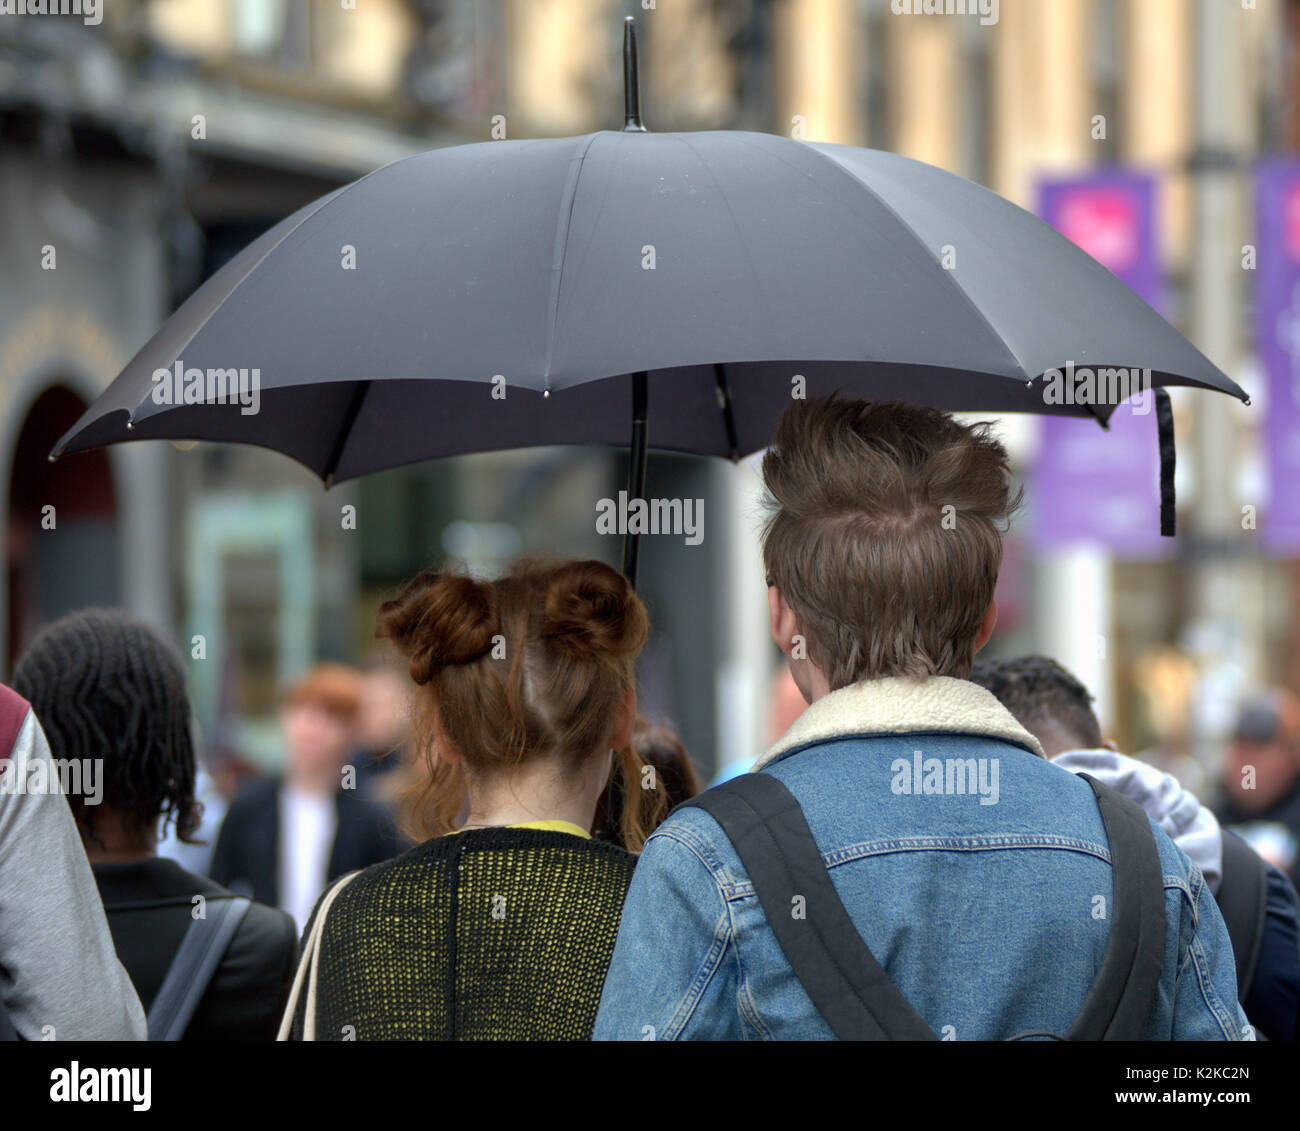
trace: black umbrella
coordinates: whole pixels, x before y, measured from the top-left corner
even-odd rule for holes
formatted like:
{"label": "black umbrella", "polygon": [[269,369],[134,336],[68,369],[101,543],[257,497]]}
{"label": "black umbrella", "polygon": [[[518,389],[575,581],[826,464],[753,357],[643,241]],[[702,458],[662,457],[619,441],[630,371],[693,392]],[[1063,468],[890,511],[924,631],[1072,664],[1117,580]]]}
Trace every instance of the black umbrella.
{"label": "black umbrella", "polygon": [[[834,391],[958,410],[1090,415],[1105,426],[1118,400],[1051,398],[1044,374],[1073,366],[1149,369],[1153,386],[1192,385],[1246,398],[1244,392],[1111,273],[1035,216],[962,177],[891,153],[736,131],[653,134],[639,122],[634,28],[629,17],[624,38],[626,121],[624,129],[562,139],[492,142],[439,149],[397,161],[299,210],[238,254],[180,307],[56,446],[52,456],[134,438],[233,440],[280,450],[332,483],[393,466],[461,453],[550,444],[623,444],[633,439],[629,497],[643,497],[646,447],[738,458],[763,447],[790,396]],[[1172,413],[1162,391],[1157,402],[1164,459],[1162,527],[1172,534]],[[220,403],[240,370],[257,373],[257,403]],[[635,577],[636,538],[627,539],[624,570]]]}

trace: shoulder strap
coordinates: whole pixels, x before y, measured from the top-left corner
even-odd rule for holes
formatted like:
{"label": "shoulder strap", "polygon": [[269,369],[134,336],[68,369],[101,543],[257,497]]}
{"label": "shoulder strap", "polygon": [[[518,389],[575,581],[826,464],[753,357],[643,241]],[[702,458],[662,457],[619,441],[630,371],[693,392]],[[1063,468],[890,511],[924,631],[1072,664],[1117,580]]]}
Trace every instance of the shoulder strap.
{"label": "shoulder strap", "polygon": [[[861,938],[838,895],[797,800],[777,778],[762,772],[742,774],[683,803],[706,810],[721,826],[745,867],[768,921],[796,977],[838,1040],[937,1040],[933,1032],[884,971]],[[795,916],[796,897],[803,897],[803,916]]]}
{"label": "shoulder strap", "polygon": [[1225,828],[1221,832],[1223,863],[1223,872],[1216,900],[1227,927],[1235,956],[1239,1001],[1244,1003],[1254,982],[1264,931],[1267,901],[1267,868],[1262,858],[1238,835]]}
{"label": "shoulder strap", "polygon": [[[767,918],[797,978],[836,1036],[843,1040],[931,1040],[938,1039],[871,954],[839,898],[797,801],[781,782],[767,773],[741,775],[682,804],[703,808],[719,823],[745,866]],[[1111,927],[1100,969],[1067,1036],[1073,1040],[1138,1040],[1151,1010],[1163,964],[1165,921],[1162,867],[1149,821],[1140,806],[1086,774],[1080,775],[1094,790],[1110,846],[1114,891]],[[793,916],[794,897],[805,898],[806,919]]]}
{"label": "shoulder strap", "polygon": [[148,1013],[148,1040],[153,1041],[180,1041],[250,905],[250,900],[243,897],[208,900],[206,916],[191,921]]}
{"label": "shoulder strap", "polygon": [[1139,1040],[1148,1019],[1162,970],[1166,928],[1164,904],[1163,871],[1149,819],[1140,805],[1087,774],[1079,774],[1094,791],[1109,843],[1114,888],[1110,930],[1100,968],[1066,1037],[1072,1040]]}
{"label": "shoulder strap", "polygon": [[285,1008],[276,1040],[287,1041],[291,1039],[300,998],[306,984],[306,995],[302,1041],[315,1041],[316,989],[320,941],[329,909],[336,898],[352,879],[360,873],[359,869],[340,878],[322,897],[303,942],[297,970]]}

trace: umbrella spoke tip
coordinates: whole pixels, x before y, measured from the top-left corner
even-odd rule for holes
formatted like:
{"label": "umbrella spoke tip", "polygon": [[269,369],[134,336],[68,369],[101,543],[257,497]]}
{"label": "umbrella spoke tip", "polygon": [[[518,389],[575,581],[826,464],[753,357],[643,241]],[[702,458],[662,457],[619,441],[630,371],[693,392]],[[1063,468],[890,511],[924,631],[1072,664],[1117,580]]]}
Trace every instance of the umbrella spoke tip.
{"label": "umbrella spoke tip", "polygon": [[647,132],[641,120],[639,92],[637,39],[635,19],[631,16],[626,16],[624,22],[623,53],[623,66],[625,109],[624,132]]}

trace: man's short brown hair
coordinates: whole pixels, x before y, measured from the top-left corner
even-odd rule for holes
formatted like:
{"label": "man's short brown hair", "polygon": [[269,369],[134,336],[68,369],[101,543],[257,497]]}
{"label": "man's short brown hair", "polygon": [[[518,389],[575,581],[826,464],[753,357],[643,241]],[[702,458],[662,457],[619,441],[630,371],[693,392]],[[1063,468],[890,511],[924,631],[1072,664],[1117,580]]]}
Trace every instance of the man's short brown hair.
{"label": "man's short brown hair", "polygon": [[886,677],[969,676],[979,627],[993,597],[1002,554],[1002,535],[1022,497],[1012,486],[1007,453],[987,424],[964,425],[942,411],[896,402],[867,402],[833,397],[794,401],[782,415],[762,467],[771,510],[764,535],[763,554],[768,586],[779,587],[806,637],[808,658],[822,670],[832,690],[866,679]]}

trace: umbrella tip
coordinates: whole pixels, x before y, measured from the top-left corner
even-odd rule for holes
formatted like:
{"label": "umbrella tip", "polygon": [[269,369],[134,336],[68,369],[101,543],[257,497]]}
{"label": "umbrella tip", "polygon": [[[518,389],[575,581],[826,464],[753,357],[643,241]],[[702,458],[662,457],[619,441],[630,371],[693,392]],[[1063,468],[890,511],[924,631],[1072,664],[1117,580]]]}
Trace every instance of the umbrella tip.
{"label": "umbrella tip", "polygon": [[624,132],[647,132],[640,115],[637,40],[634,16],[626,16],[624,23],[623,60],[625,103],[625,119]]}

